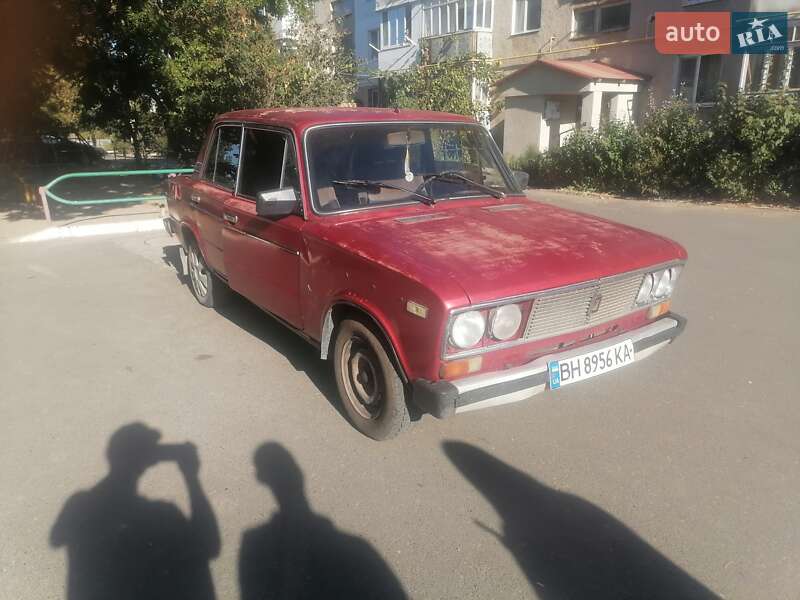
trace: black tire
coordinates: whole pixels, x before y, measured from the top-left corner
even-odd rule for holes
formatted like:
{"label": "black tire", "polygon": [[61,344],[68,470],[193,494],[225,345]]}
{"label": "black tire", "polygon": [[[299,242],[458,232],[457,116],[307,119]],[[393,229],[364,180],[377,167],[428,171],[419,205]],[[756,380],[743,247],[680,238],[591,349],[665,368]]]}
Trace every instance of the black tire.
{"label": "black tire", "polygon": [[333,352],[335,378],[342,404],[353,426],[364,435],[379,441],[393,438],[409,427],[411,422],[403,382],[380,340],[370,327],[357,320],[344,319],[337,329]]}
{"label": "black tire", "polygon": [[189,281],[189,285],[194,296],[201,305],[211,308],[220,307],[223,303],[226,291],[226,284],[216,276],[206,263],[195,241],[191,240],[187,246],[187,258]]}

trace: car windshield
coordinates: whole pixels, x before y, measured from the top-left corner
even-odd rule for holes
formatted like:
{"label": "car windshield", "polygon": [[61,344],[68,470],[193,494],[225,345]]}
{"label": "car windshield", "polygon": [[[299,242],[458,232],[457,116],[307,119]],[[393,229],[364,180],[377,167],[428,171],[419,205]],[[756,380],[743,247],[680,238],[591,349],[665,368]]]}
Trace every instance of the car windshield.
{"label": "car windshield", "polygon": [[516,184],[511,180],[494,143],[484,128],[478,125],[459,123],[444,124],[436,123],[377,123],[338,125],[318,128],[309,132],[306,142],[314,206],[318,212],[327,213],[370,207],[425,201],[425,196],[435,200],[470,197],[485,197],[489,188],[497,195],[519,193]]}

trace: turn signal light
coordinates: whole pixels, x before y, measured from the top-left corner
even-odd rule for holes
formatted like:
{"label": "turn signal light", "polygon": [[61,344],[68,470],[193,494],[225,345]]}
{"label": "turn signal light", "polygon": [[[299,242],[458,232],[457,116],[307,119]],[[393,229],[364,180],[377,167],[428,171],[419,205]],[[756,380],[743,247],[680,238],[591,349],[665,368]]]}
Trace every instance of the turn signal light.
{"label": "turn signal light", "polygon": [[670,309],[671,302],[672,301],[668,300],[653,306],[648,310],[647,318],[652,320],[662,315],[667,313]]}
{"label": "turn signal light", "polygon": [[480,370],[482,363],[482,356],[473,357],[447,362],[442,364],[440,371],[440,377],[447,380],[459,378]]}

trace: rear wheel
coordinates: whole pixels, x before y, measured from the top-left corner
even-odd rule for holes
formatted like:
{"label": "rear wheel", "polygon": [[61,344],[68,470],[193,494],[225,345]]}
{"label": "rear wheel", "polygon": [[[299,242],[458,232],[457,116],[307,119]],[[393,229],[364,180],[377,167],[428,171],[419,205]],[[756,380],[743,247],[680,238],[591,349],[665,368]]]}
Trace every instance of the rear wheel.
{"label": "rear wheel", "polygon": [[339,394],[346,412],[354,427],[369,437],[378,440],[391,439],[410,426],[410,418],[406,402],[404,385],[396,369],[379,339],[371,329],[361,322],[353,319],[345,319],[339,326],[335,342],[333,355],[335,376]]}
{"label": "rear wheel", "polygon": [[188,265],[190,284],[193,294],[200,304],[207,307],[212,308],[220,305],[222,297],[225,292],[225,285],[211,270],[206,264],[195,242],[191,242],[188,247]]}

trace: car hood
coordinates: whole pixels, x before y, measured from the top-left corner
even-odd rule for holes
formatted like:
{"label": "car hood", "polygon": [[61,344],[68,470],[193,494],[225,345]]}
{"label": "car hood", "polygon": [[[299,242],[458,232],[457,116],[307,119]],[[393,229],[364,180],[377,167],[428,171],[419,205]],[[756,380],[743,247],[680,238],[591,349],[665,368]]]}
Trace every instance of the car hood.
{"label": "car hood", "polygon": [[412,215],[371,218],[339,223],[339,238],[361,255],[411,275],[423,282],[430,278],[451,278],[458,281],[472,304],[553,288],[629,271],[686,257],[685,251],[675,242],[651,233],[596,217],[529,200],[508,199],[503,201],[454,207],[441,203],[430,209],[421,208]]}

